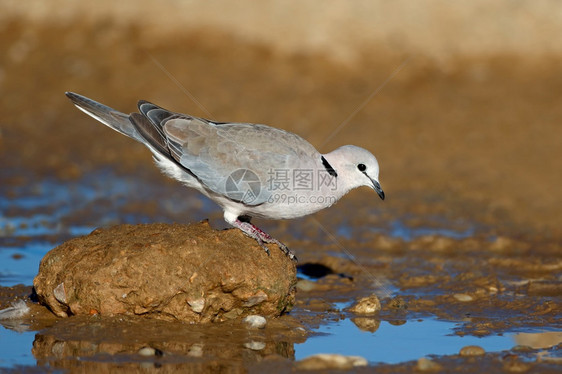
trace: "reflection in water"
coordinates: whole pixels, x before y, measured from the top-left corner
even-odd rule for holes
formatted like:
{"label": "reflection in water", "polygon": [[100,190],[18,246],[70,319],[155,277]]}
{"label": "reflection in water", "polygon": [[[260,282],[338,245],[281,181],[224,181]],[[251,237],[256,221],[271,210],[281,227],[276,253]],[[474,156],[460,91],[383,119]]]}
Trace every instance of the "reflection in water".
{"label": "reflection in water", "polygon": [[377,331],[380,326],[380,320],[376,318],[362,317],[355,317],[357,318],[352,318],[351,321],[362,331],[374,333],[376,331]]}
{"label": "reflection in water", "polygon": [[409,227],[399,220],[395,220],[391,222],[389,236],[399,238],[408,241],[420,236],[427,235],[436,235],[456,239],[461,239],[469,237],[473,235],[475,230],[471,227],[460,230],[446,227],[451,224],[447,222],[437,222],[437,226],[433,227]]}
{"label": "reflection in water", "polygon": [[[36,361],[31,352],[33,340],[34,340],[35,332],[17,332],[20,331],[25,331],[21,323],[9,322],[9,324],[3,327],[5,321],[4,320],[0,326],[0,372],[2,368],[12,368],[16,366],[22,366],[35,365]],[[10,328],[14,328],[14,330],[8,329]]]}
{"label": "reflection in water", "polygon": [[237,371],[242,370],[250,363],[257,362],[268,356],[279,356],[290,360],[294,359],[294,343],[304,341],[304,335],[292,333],[292,328],[279,329],[274,326],[265,330],[249,330],[239,323],[227,323],[208,325],[194,325],[128,317],[103,318],[98,317],[74,317],[60,320],[55,325],[38,333],[35,337],[32,351],[38,365],[61,369],[71,369],[89,367],[93,369],[113,368],[124,366],[131,369],[138,368],[139,364],[152,364],[172,370],[183,370],[188,371],[213,369],[218,366]]}
{"label": "reflection in water", "polygon": [[514,334],[513,337],[514,340],[518,345],[530,347],[536,349],[545,348],[549,348],[557,345],[562,343],[562,332],[556,332],[548,331],[550,332],[526,333],[522,333]]}
{"label": "reflection in water", "polygon": [[328,323],[319,327],[312,337],[307,337],[295,319],[287,317],[272,321],[265,330],[250,330],[238,323],[226,323],[200,326],[129,317],[77,316],[59,320],[50,327],[44,328],[38,333],[26,331],[26,324],[10,322],[0,329],[0,342],[11,342],[3,345],[0,354],[0,367],[13,367],[19,365],[33,365],[68,370],[83,369],[100,370],[151,368],[163,367],[171,371],[195,372],[220,368],[235,372],[247,370],[249,366],[270,357],[289,361],[300,360],[313,354],[326,353],[363,356],[371,363],[399,363],[418,359],[428,355],[455,355],[466,345],[478,345],[488,352],[497,352],[512,349],[516,344],[536,348],[549,348],[562,342],[562,332],[523,333],[481,337],[459,336],[453,333],[458,324],[430,319],[410,321],[382,321],[376,317],[356,317]]}
{"label": "reflection in water", "polygon": [[295,348],[296,359],[299,360],[316,353],[323,352],[335,353],[345,355],[360,355],[372,363],[398,363],[418,359],[427,355],[445,355],[458,354],[461,348],[468,345],[479,345],[488,352],[495,352],[511,349],[513,345],[512,334],[508,333],[501,336],[488,336],[481,338],[467,335],[463,337],[453,334],[453,330],[458,324],[454,322],[447,322],[430,319],[411,321],[404,324],[394,325],[386,321],[378,321],[368,318],[356,318],[352,320],[347,319],[322,326],[318,329],[319,335],[313,336],[302,344],[297,344]]}

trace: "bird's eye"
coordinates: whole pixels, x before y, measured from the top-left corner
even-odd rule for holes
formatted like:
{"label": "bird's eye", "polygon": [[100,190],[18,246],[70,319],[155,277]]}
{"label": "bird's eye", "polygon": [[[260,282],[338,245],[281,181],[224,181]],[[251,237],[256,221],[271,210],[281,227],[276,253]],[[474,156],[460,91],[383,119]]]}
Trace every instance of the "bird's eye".
{"label": "bird's eye", "polygon": [[358,170],[362,172],[363,172],[367,169],[366,165],[365,165],[361,163],[357,165]]}

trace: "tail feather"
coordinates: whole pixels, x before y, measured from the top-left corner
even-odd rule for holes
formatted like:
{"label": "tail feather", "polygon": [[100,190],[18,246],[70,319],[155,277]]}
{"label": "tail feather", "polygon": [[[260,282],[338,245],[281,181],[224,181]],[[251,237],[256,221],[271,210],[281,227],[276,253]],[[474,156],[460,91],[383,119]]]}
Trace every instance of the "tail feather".
{"label": "tail feather", "polygon": [[143,143],[145,142],[144,140],[130,120],[129,115],[122,113],[102,104],[78,94],[70,92],[66,92],[66,96],[70,99],[77,108],[116,131]]}
{"label": "tail feather", "polygon": [[181,169],[185,168],[179,163],[180,153],[177,149],[170,149],[168,142],[163,130],[163,125],[166,119],[177,117],[181,117],[181,115],[171,112],[145,101],[139,101],[138,105],[140,113],[132,113],[129,115],[119,112],[107,106],[83,96],[70,92],[66,92],[66,96],[71,100],[76,107],[90,116],[116,131],[120,133],[136,140],[147,146],[158,160],[162,160],[163,157],[177,164]]}

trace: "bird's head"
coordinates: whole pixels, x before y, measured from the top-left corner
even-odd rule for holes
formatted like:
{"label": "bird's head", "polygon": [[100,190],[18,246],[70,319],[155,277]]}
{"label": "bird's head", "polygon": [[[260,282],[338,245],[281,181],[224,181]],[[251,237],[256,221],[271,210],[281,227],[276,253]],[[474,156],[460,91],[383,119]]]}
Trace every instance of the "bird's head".
{"label": "bird's head", "polygon": [[348,190],[363,186],[368,186],[375,190],[381,199],[384,200],[385,194],[379,182],[379,165],[377,160],[373,154],[362,148],[351,145],[345,145],[324,156],[334,169],[338,175],[339,183],[343,183],[345,188]]}

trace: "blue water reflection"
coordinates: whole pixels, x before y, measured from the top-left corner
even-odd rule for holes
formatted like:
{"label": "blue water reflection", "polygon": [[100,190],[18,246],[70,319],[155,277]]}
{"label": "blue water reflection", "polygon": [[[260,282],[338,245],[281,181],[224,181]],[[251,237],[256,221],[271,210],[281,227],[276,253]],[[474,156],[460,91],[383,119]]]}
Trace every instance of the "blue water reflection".
{"label": "blue water reflection", "polygon": [[0,368],[14,368],[18,366],[32,366],[36,365],[36,360],[32,353],[33,342],[35,338],[35,332],[19,332],[7,329],[0,325]]}
{"label": "blue water reflection", "polygon": [[457,327],[457,323],[430,319],[409,321],[402,325],[396,326],[382,320],[379,327],[375,332],[361,331],[349,318],[320,327],[317,331],[318,335],[310,338],[304,343],[295,345],[295,351],[296,359],[299,360],[314,354],[325,353],[333,353],[345,355],[356,355],[364,357],[371,363],[387,363],[391,364],[415,360],[430,355],[444,355],[457,354],[462,347],[469,345],[479,345],[488,352],[494,352],[511,349],[515,345],[513,337],[514,334],[493,335],[480,338],[472,336],[458,336],[453,333],[453,328]]}

